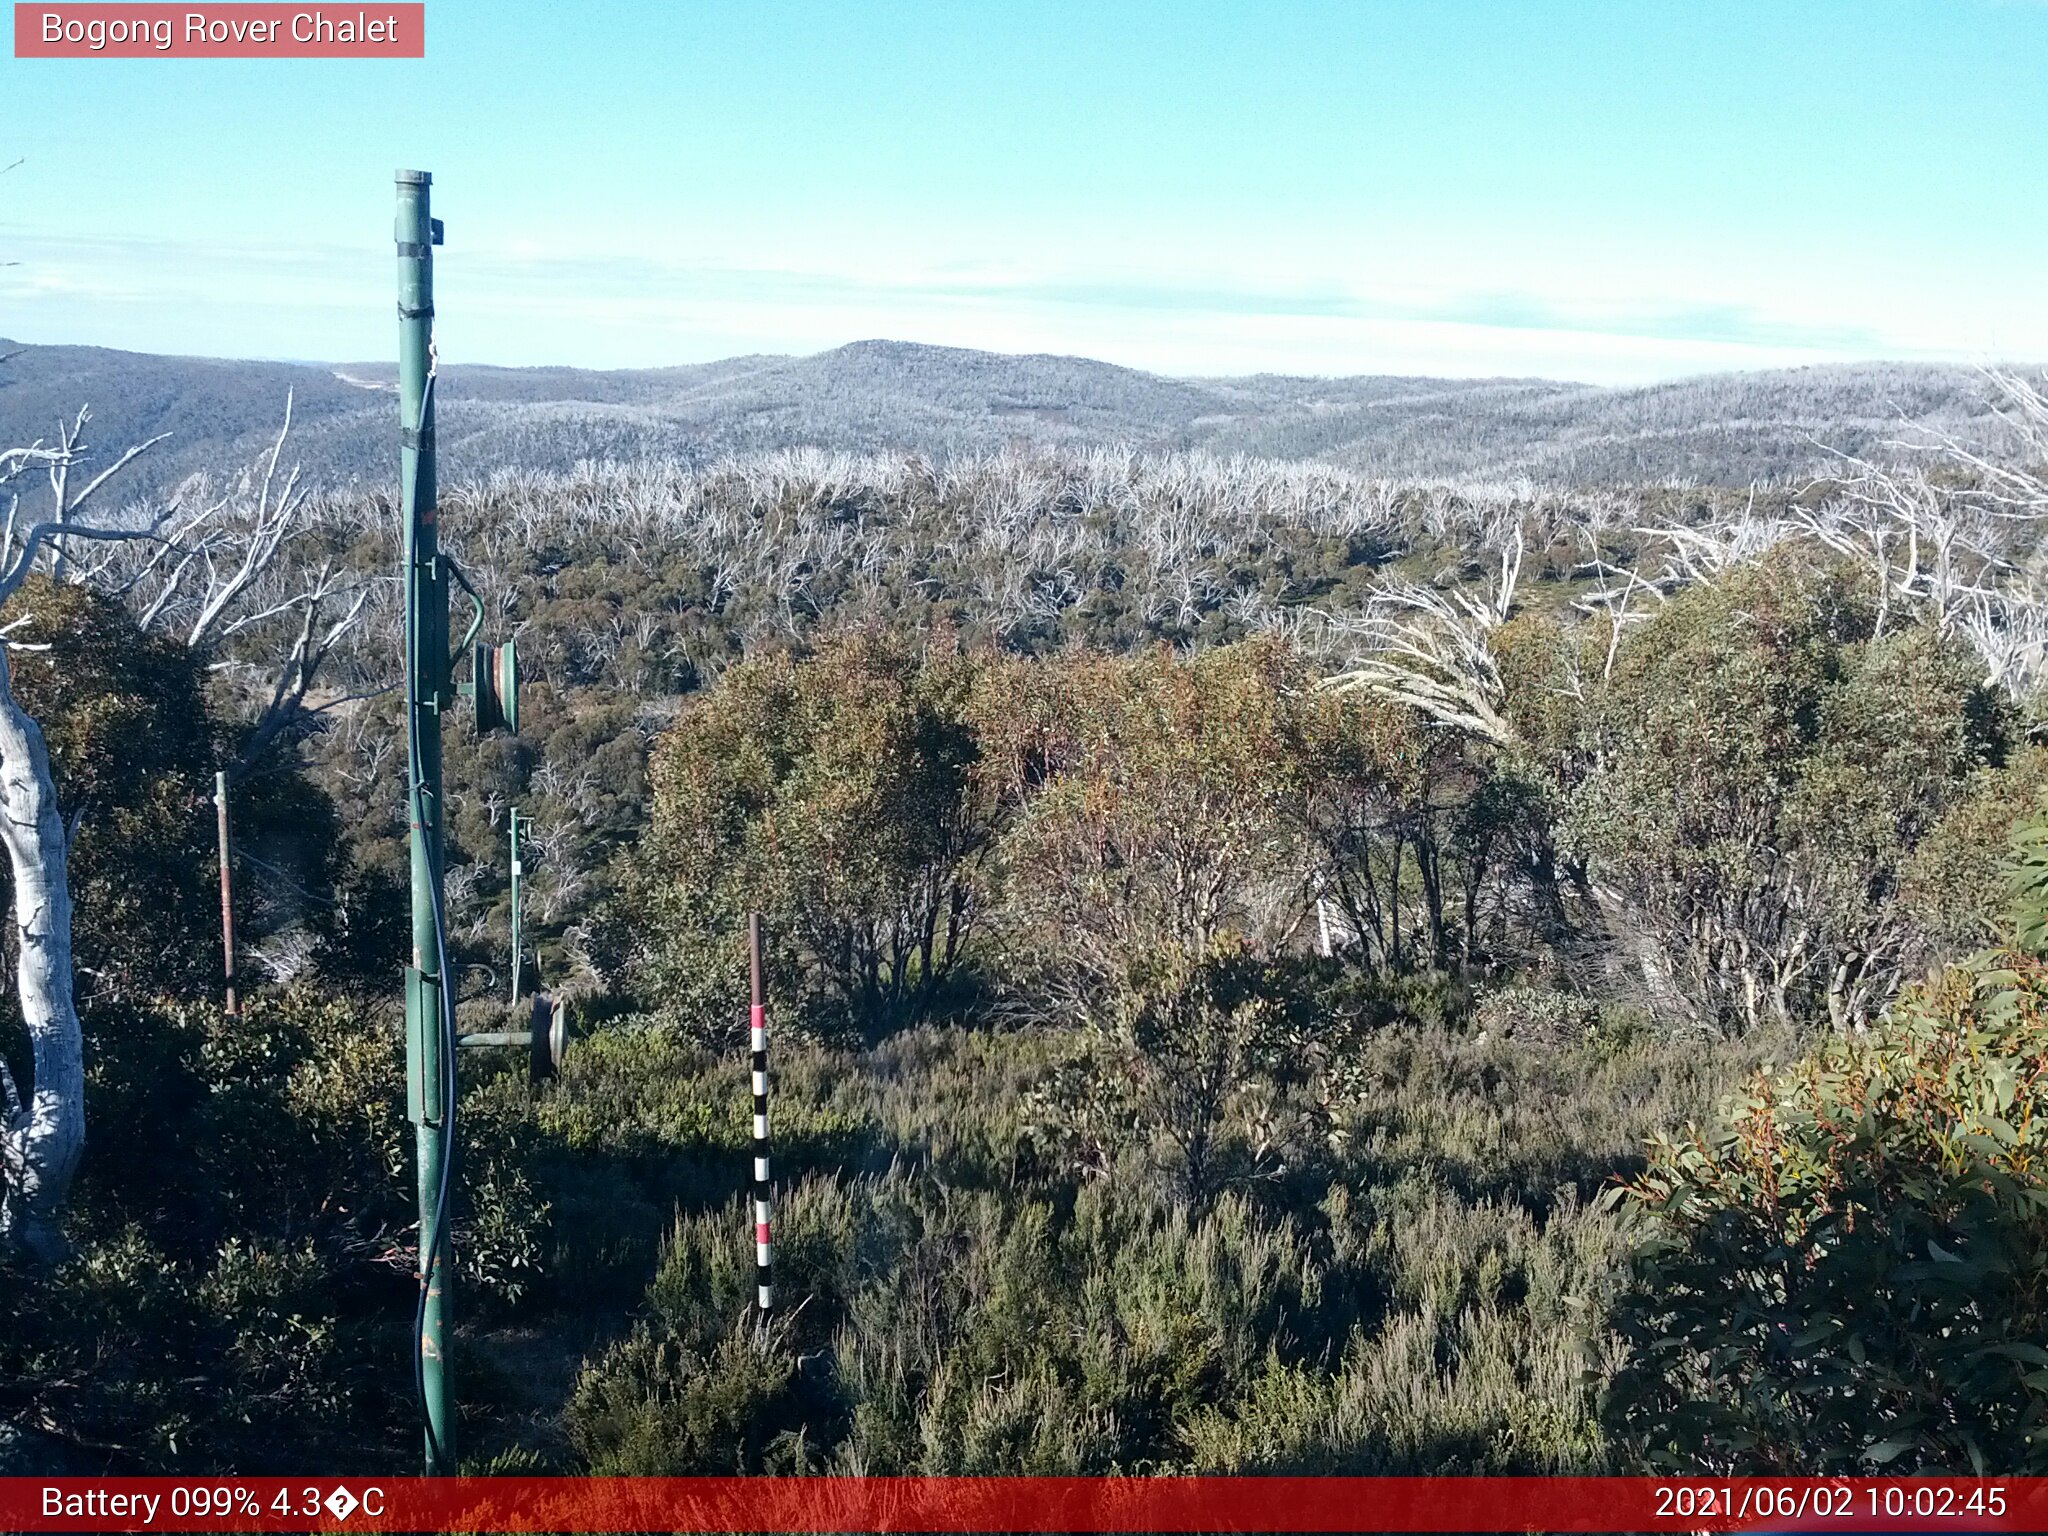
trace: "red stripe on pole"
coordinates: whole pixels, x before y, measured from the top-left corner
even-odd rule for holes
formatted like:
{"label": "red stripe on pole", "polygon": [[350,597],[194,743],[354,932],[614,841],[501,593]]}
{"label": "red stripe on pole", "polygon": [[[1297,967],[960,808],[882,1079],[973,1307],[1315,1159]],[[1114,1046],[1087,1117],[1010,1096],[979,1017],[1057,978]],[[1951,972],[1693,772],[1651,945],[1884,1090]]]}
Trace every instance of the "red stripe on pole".
{"label": "red stripe on pole", "polygon": [[2015,1531],[2048,1529],[2048,1478],[1935,1479],[1363,1478],[1234,1477],[1084,1478],[333,1478],[0,1478],[0,1526],[11,1531],[380,1531],[969,1532],[1510,1532],[1861,1531],[1882,1530]]}
{"label": "red stripe on pole", "polygon": [[763,1028],[765,1024],[765,1006],[761,1004],[750,1005],[750,1027],[756,1029]]}
{"label": "red stripe on pole", "polygon": [[770,1223],[765,1221],[756,1222],[756,1238],[759,1243],[766,1244],[770,1242]]}

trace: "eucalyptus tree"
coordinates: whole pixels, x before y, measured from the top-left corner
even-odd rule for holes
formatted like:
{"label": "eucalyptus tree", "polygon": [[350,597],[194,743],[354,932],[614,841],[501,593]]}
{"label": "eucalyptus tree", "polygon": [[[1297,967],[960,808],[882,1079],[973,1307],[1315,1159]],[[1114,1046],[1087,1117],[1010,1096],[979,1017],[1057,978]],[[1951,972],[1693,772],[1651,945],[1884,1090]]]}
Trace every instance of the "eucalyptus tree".
{"label": "eucalyptus tree", "polygon": [[[114,478],[160,438],[131,447],[79,486],[75,482],[91,462],[87,409],[60,427],[56,440],[0,450],[0,604],[15,597],[38,571],[57,582],[83,585],[127,601],[143,625],[176,633],[189,650],[213,652],[228,637],[295,615],[296,637],[246,737],[240,763],[269,743],[301,708],[323,659],[364,610],[369,588],[336,580],[332,565],[307,573],[279,559],[306,506],[295,469],[276,478],[291,418],[287,401],[285,425],[267,458],[216,494],[199,481],[163,502],[103,514]],[[61,1218],[85,1139],[83,1039],[76,995],[69,857],[80,820],[65,810],[42,726],[23,706],[13,686],[5,632],[0,633],[0,842],[7,854],[16,945],[14,980],[33,1073],[25,1090],[1,1058],[0,1244],[46,1261],[64,1252]],[[23,521],[24,499],[43,502],[42,516]],[[41,478],[47,495],[24,498]]]}

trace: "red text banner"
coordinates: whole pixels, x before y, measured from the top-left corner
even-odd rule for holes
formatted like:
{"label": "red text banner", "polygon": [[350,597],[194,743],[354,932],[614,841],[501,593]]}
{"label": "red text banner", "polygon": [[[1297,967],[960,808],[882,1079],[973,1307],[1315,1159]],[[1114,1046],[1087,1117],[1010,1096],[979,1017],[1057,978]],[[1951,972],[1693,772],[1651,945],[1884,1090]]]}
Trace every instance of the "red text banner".
{"label": "red text banner", "polygon": [[425,48],[423,3],[299,5],[264,3],[199,4],[14,4],[15,57],[28,58],[423,58]]}
{"label": "red text banner", "polygon": [[0,1528],[18,1532],[112,1531],[619,1532],[1395,1532],[2048,1531],[2048,1478],[1974,1479],[1322,1478],[577,1478],[427,1479],[323,1476],[302,1478],[0,1479]]}

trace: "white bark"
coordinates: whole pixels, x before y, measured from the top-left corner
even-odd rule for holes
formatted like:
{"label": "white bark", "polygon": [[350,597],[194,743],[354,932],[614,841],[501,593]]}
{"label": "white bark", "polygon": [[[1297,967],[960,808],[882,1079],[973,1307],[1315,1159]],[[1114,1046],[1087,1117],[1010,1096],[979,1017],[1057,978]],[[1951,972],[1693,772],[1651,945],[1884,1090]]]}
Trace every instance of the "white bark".
{"label": "white bark", "polygon": [[[34,1075],[26,1099],[0,1061],[0,1093],[4,1093],[4,1123],[0,1123],[0,1167],[6,1182],[0,1196],[0,1246],[48,1263],[67,1251],[61,1222],[85,1139],[83,1041],[73,988],[72,911],[67,868],[69,836],[59,805],[43,733],[13,695],[6,642],[0,639],[0,838],[9,859],[18,944],[17,989]],[[0,552],[0,604],[17,592],[45,548],[72,537],[112,543],[152,540],[154,531],[94,528],[71,524],[68,518],[139,450],[132,450],[76,497],[69,497],[62,476],[52,475],[58,517],[32,525],[15,549],[17,499],[10,495]],[[0,452],[0,485],[35,463],[53,463],[52,453],[34,448]],[[58,458],[76,457],[77,444],[68,440]]]}
{"label": "white bark", "polygon": [[1342,627],[1366,639],[1369,648],[1348,671],[1324,679],[1321,686],[1335,690],[1363,689],[1415,709],[1433,721],[1504,748],[1515,745],[1515,732],[1503,714],[1506,692],[1489,644],[1492,633],[1511,615],[1522,562],[1522,537],[1518,526],[1512,532],[1513,546],[1502,550],[1500,576],[1488,601],[1462,591],[1442,592],[1408,583],[1380,589],[1363,619]]}
{"label": "white bark", "polygon": [[[326,623],[326,604],[345,594],[325,567],[308,590],[265,603],[253,602],[305,500],[295,468],[273,499],[273,484],[292,413],[288,397],[285,424],[254,488],[254,503],[232,494],[194,514],[183,515],[175,502],[146,527],[122,529],[79,524],[75,516],[120,470],[161,438],[132,447],[73,496],[68,471],[84,457],[85,410],[65,429],[57,448],[0,449],[0,488],[35,466],[49,470],[54,515],[19,533],[19,496],[7,495],[0,522],[0,603],[13,596],[48,547],[57,579],[81,579],[124,596],[154,577],[161,587],[144,610],[144,627],[184,601],[191,611],[177,614],[189,648],[293,610],[304,609],[298,637],[251,746],[252,755],[300,708],[323,657],[360,616],[369,596],[363,588],[339,619]],[[85,1141],[83,1042],[73,989],[72,914],[67,867],[69,840],[41,730],[13,696],[4,637],[0,637],[0,836],[12,871],[20,1009],[31,1046],[33,1078],[25,1098],[0,1059],[0,1245],[48,1262],[66,1251],[60,1222]],[[153,551],[124,573],[104,559],[88,570],[69,570],[72,540]],[[181,586],[195,570],[204,578],[203,590]]]}
{"label": "white bark", "polygon": [[12,694],[5,647],[0,645],[0,835],[10,863],[19,951],[18,994],[33,1058],[33,1084],[24,1104],[8,1082],[8,1113],[0,1150],[8,1172],[4,1199],[0,1199],[0,1241],[48,1262],[65,1250],[59,1221],[84,1144],[82,1037],[73,994],[70,897],[66,861],[67,843],[42,732]]}

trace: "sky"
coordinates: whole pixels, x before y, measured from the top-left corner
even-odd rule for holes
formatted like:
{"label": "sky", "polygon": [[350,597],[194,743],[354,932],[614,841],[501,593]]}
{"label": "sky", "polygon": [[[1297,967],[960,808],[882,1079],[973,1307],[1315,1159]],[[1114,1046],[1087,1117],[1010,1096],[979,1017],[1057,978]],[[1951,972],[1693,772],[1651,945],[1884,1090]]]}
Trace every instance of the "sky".
{"label": "sky", "polygon": [[394,352],[391,171],[427,168],[448,236],[436,263],[440,355],[453,361],[640,368],[750,353],[809,353],[867,337],[1091,357],[1167,373],[1534,375],[1614,383],[1853,358],[2048,361],[2048,4],[2040,0],[1498,0],[928,0],[578,0],[428,0],[424,60],[0,60],[1,181],[0,337],[208,355],[334,361],[383,359]]}

